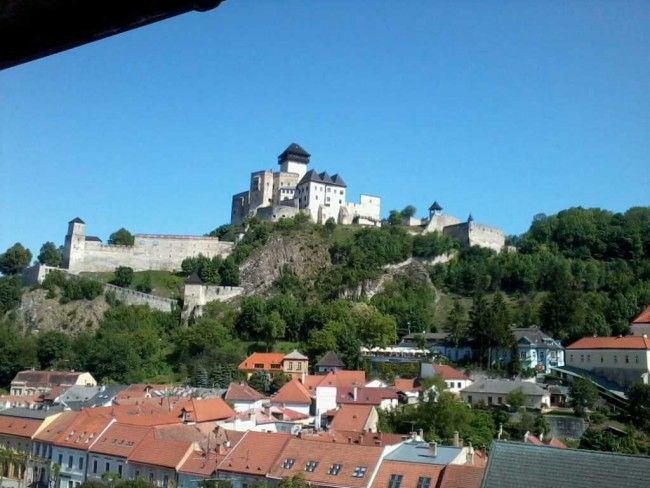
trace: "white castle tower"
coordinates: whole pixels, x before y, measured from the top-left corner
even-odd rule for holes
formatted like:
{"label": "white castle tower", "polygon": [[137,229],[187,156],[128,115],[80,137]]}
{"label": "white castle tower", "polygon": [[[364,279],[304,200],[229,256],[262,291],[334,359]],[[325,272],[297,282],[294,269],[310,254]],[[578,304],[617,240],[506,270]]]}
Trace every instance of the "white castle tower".
{"label": "white castle tower", "polygon": [[68,230],[65,239],[63,254],[63,267],[67,267],[69,271],[74,272],[78,270],[83,263],[83,259],[85,248],[85,222],[78,217],[76,217],[68,223]]}

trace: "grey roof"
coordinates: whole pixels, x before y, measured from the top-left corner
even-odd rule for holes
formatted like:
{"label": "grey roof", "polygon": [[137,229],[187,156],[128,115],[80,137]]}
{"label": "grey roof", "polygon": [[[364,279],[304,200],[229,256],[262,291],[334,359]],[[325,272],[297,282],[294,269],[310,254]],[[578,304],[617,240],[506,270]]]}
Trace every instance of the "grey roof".
{"label": "grey roof", "polygon": [[511,330],[516,342],[520,345],[529,345],[532,347],[544,347],[552,349],[563,349],[560,343],[536,327],[530,327],[528,328],[513,328]]}
{"label": "grey roof", "polygon": [[203,280],[199,277],[198,272],[194,271],[185,281],[185,284],[196,284],[200,285],[204,284]]}
{"label": "grey roof", "polygon": [[286,355],[285,355],[283,359],[305,360],[309,359],[307,357],[296,350],[295,349],[290,353]]}
{"label": "grey roof", "polygon": [[434,201],[432,205],[429,208],[429,210],[436,211],[442,210],[442,208],[438,202],[436,201]]}
{"label": "grey roof", "polygon": [[496,379],[484,379],[475,382],[460,391],[467,393],[483,393],[508,394],[514,390],[520,388],[525,395],[534,396],[541,396],[548,393],[546,390],[535,384],[530,382],[518,380]]}
{"label": "grey roof", "polygon": [[409,441],[402,444],[396,449],[385,456],[386,460],[435,465],[447,465],[462,452],[461,448],[446,446],[437,446],[437,455],[434,456],[428,442],[416,441]]}
{"label": "grey roof", "polygon": [[81,218],[77,217],[76,217],[69,222],[70,223],[76,223],[85,224],[85,223]]}
{"label": "grey roof", "polygon": [[96,386],[74,385],[68,389],[58,397],[59,402],[66,403],[69,401],[85,401],[95,396],[99,392],[101,388],[100,386]]}
{"label": "grey roof", "polygon": [[85,241],[91,241],[98,242],[102,242],[102,241],[99,237],[95,236],[86,236],[85,239]]}
{"label": "grey roof", "polygon": [[574,488],[591,488],[597,486],[628,488],[646,486],[650,477],[650,457],[627,455],[596,451],[573,449],[560,449],[547,446],[500,441],[494,441],[491,447],[481,488],[518,488],[524,486],[528,488],[559,488],[563,487]]}
{"label": "grey roof", "polygon": [[295,161],[307,163],[309,162],[310,154],[299,145],[295,143],[291,143],[278,157],[279,164],[288,159]]}
{"label": "grey roof", "polygon": [[114,384],[106,385],[101,386],[96,394],[86,400],[78,401],[70,401],[66,402],[68,407],[73,410],[80,410],[83,408],[90,408],[99,407],[109,402],[120,392],[128,387],[128,385]]}
{"label": "grey roof", "polygon": [[0,415],[6,416],[35,419],[44,419],[49,416],[64,411],[64,405],[55,405],[49,406],[45,405],[40,408],[36,408],[14,407],[2,410],[0,410]]}
{"label": "grey roof", "polygon": [[343,187],[347,186],[340,175],[336,174],[335,176],[336,180],[325,172],[318,173],[314,170],[309,170],[303,177],[298,184],[299,185],[312,181],[313,182],[330,185]]}
{"label": "grey roof", "polygon": [[316,366],[325,367],[338,367],[342,368],[345,366],[341,359],[332,351],[327,351],[325,355],[316,363]]}

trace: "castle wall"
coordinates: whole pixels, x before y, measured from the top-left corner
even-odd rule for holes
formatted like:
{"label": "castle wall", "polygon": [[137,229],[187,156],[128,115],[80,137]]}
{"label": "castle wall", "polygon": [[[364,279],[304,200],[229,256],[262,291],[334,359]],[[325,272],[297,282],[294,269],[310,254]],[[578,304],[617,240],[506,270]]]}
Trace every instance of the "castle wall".
{"label": "castle wall", "polygon": [[438,215],[432,215],[426,225],[422,232],[424,234],[436,231],[443,232],[443,229],[446,227],[459,224],[460,222],[458,219],[450,215],[440,214]]}
{"label": "castle wall", "polygon": [[443,234],[447,235],[452,238],[456,240],[464,247],[469,247],[469,223],[466,222],[453,225],[445,226],[442,230]]}
{"label": "castle wall", "polygon": [[380,197],[361,194],[359,203],[348,202],[346,206],[348,210],[348,214],[350,218],[358,217],[361,219],[367,219],[376,221],[380,221],[380,211],[381,201]]}
{"label": "castle wall", "polygon": [[220,255],[224,257],[229,255],[232,249],[233,243],[220,241],[217,237],[148,235],[136,234],[134,245],[130,246],[103,245],[99,242],[93,241],[86,241],[83,250],[73,251],[72,255],[79,258],[70,260],[69,270],[74,273],[85,272],[100,272],[113,271],[116,267],[127,266],[132,268],[136,271],[155,270],[175,271],[179,269],[183,260],[188,257],[203,255],[209,257]]}
{"label": "castle wall", "polygon": [[[283,201],[293,199],[298,182],[300,178],[299,174],[294,172],[277,172],[273,174],[274,179],[273,198],[273,203],[278,206]],[[299,163],[291,163],[295,165]]]}
{"label": "castle wall", "polygon": [[504,248],[505,244],[505,234],[499,229],[481,224],[477,224],[472,222],[469,228],[469,246],[478,246],[492,249],[497,252],[501,252]]}
{"label": "castle wall", "polygon": [[191,316],[200,317],[203,312],[203,306],[213,301],[226,301],[242,294],[244,290],[242,287],[230,286],[200,285],[201,284],[186,284],[184,290],[184,300],[182,315],[182,320],[187,321]]}
{"label": "castle wall", "polygon": [[143,293],[138,291],[109,284],[105,284],[105,291],[110,291],[114,293],[117,299],[126,304],[131,305],[148,305],[150,308],[165,312],[171,313],[176,302],[174,300]]}
{"label": "castle wall", "polygon": [[253,212],[259,207],[267,206],[273,202],[273,193],[274,179],[272,171],[258,171],[251,174],[249,197],[249,209]]}
{"label": "castle wall", "polygon": [[302,212],[297,206],[281,205],[272,205],[274,206],[261,207],[257,209],[257,216],[262,220],[268,221],[275,222],[282,218],[291,218],[298,214]]}
{"label": "castle wall", "polygon": [[232,199],[231,210],[231,225],[240,225],[243,221],[249,214],[249,191],[245,191],[237,194],[233,195]]}

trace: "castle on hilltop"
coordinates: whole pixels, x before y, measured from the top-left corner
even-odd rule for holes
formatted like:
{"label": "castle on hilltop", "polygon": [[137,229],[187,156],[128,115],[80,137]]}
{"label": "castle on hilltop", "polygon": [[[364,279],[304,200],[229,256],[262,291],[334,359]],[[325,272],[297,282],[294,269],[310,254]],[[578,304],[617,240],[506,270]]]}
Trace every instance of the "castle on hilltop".
{"label": "castle on hilltop", "polygon": [[251,173],[249,190],[233,195],[232,201],[231,220],[232,225],[240,225],[246,217],[256,216],[262,220],[276,221],[283,217],[292,217],[300,213],[308,214],[317,223],[324,223],[330,218],[339,224],[349,224],[354,223],[380,226],[380,197],[361,194],[359,203],[346,202],[347,186],[340,174],[330,175],[326,172],[318,172],[306,169],[310,161],[310,154],[297,144],[291,143],[278,157],[280,171],[264,170]]}
{"label": "castle on hilltop", "polygon": [[63,252],[63,267],[72,273],[89,272],[104,272],[111,271],[120,266],[127,266],[137,271],[155,270],[178,271],[184,258],[197,256],[201,254],[208,257],[220,256],[227,257],[232,251],[233,243],[222,241],[215,237],[197,236],[134,234],[134,246],[106,245],[97,237],[86,235],[85,222],[77,217],[69,222]]}
{"label": "castle on hilltop", "polygon": [[440,232],[458,241],[462,247],[467,247],[476,246],[488,248],[500,252],[504,249],[505,243],[505,235],[501,229],[483,224],[476,223],[470,213],[465,223],[453,216],[442,213],[443,209],[436,200],[429,209],[429,217],[424,219],[410,218],[404,223],[409,226],[421,228],[421,233]]}

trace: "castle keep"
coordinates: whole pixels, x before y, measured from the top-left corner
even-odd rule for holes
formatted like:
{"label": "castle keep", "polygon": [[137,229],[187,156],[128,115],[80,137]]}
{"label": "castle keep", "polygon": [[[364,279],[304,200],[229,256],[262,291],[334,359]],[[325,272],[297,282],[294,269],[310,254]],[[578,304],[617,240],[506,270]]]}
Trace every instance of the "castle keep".
{"label": "castle keep", "polygon": [[278,157],[280,171],[264,170],[251,173],[249,190],[234,195],[232,201],[231,224],[240,225],[246,217],[256,216],[263,220],[276,221],[283,217],[291,217],[301,213],[308,214],[316,223],[324,223],[330,218],[341,225],[354,223],[376,225],[380,225],[380,197],[361,195],[359,203],[347,203],[347,185],[339,174],[330,175],[326,172],[319,173],[314,170],[306,170],[310,160],[310,154],[297,144],[292,143]]}
{"label": "castle keep", "polygon": [[127,266],[132,268],[136,271],[157,270],[174,271],[179,270],[183,259],[201,254],[208,257],[220,256],[227,257],[232,250],[233,242],[221,242],[218,238],[201,236],[163,235],[135,234],[134,246],[104,245],[98,237],[86,235],[85,222],[78,217],[69,222],[63,253],[63,265],[72,273],[113,271],[118,266]]}

